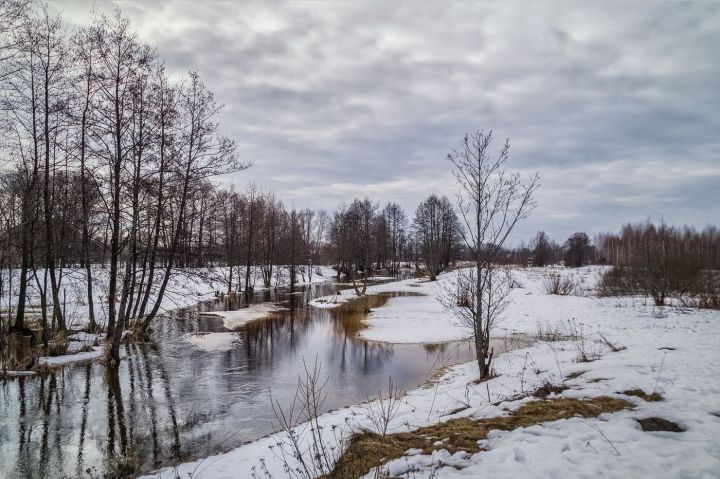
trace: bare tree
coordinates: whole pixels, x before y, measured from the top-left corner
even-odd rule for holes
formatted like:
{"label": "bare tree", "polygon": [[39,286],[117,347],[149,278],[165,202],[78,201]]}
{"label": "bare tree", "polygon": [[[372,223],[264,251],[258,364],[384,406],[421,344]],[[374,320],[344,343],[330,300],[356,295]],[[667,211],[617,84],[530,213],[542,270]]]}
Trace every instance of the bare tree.
{"label": "bare tree", "polygon": [[268,288],[271,286],[275,264],[277,251],[284,208],[282,204],[272,193],[267,193],[265,197],[264,205],[265,209],[263,213],[260,231],[260,250],[261,272],[264,286]]}
{"label": "bare tree", "polygon": [[551,246],[547,234],[543,231],[539,231],[536,235],[531,244],[531,247],[533,251],[533,265],[535,266],[542,267],[548,264],[550,260]]}
{"label": "bare tree", "polygon": [[18,31],[26,19],[27,15],[31,10],[32,0],[0,0],[0,82],[16,72],[13,64],[9,60],[13,59],[20,51],[22,47],[22,36],[17,35]]}
{"label": "bare tree", "polygon": [[[222,107],[216,102],[212,93],[207,89],[197,73],[191,71],[189,81],[180,91],[180,103],[182,123],[177,154],[178,206],[178,215],[166,259],[165,271],[154,306],[150,312],[144,319],[141,326],[141,332],[145,332],[158,312],[171,274],[180,239],[185,224],[186,207],[190,198],[195,194],[202,185],[202,180],[225,173],[247,169],[251,165],[237,160],[235,142],[219,134],[219,126],[215,120]],[[120,341],[117,334],[115,340]]]}
{"label": "bare tree", "polygon": [[[113,18],[101,17],[96,20],[95,31],[100,62],[97,69],[99,81],[99,104],[97,109],[99,125],[102,135],[100,143],[104,146],[104,151],[100,154],[105,160],[109,192],[108,210],[110,238],[110,266],[109,271],[107,336],[111,343],[109,350],[111,359],[119,364],[119,346],[124,323],[124,310],[130,278],[128,270],[119,292],[118,287],[119,269],[121,253],[130,238],[137,234],[136,218],[125,236],[126,226],[123,221],[124,213],[125,186],[129,183],[128,170],[132,171],[131,150],[128,137],[128,131],[132,122],[132,95],[138,73],[150,63],[152,54],[147,46],[139,42],[128,21],[117,10]],[[118,293],[121,297],[118,309]]]}
{"label": "bare tree", "polygon": [[[20,332],[25,331],[25,312],[29,274],[34,262],[33,250],[35,242],[34,231],[38,214],[37,207],[40,202],[38,197],[41,177],[41,156],[42,146],[41,117],[42,107],[40,62],[38,58],[38,37],[34,28],[34,22],[29,18],[23,18],[22,22],[14,32],[15,37],[11,42],[14,46],[14,52],[6,61],[12,74],[5,77],[5,93],[2,99],[2,109],[9,117],[3,127],[9,131],[7,145],[7,151],[15,166],[16,172],[11,182],[15,187],[20,204],[20,226],[19,231],[21,255],[16,314],[13,330]],[[47,342],[48,327],[43,313],[43,340]]]}
{"label": "bare tree", "polygon": [[[351,281],[357,296],[363,296],[367,290],[367,279],[372,268],[371,260],[374,256],[374,249],[376,245],[373,236],[373,226],[376,219],[377,206],[367,198],[363,200],[355,199],[349,207],[341,206],[334,214],[330,230],[330,238],[336,253],[340,271],[346,274]],[[360,271],[362,275],[362,288],[358,285],[356,275]]]}
{"label": "bare tree", "polygon": [[382,211],[388,225],[388,243],[390,265],[389,270],[391,274],[397,274],[406,249],[407,226],[407,217],[401,206],[396,203],[388,203]]}
{"label": "bare tree", "polygon": [[89,329],[94,332],[97,328],[94,308],[93,283],[90,250],[90,200],[92,189],[88,165],[88,158],[93,102],[97,88],[94,69],[97,52],[96,42],[92,30],[88,28],[82,28],[73,38],[73,47],[74,63],[77,69],[75,81],[77,92],[76,109],[73,113],[77,116],[77,141],[76,150],[79,158],[80,178],[80,189],[82,209],[82,261],[85,267],[88,310]]}
{"label": "bare tree", "polygon": [[459,186],[458,206],[464,226],[462,236],[474,264],[471,269],[459,271],[454,289],[450,289],[442,302],[473,330],[480,380],[491,376],[492,352],[490,348],[490,334],[506,303],[509,285],[507,272],[496,266],[496,260],[505,242],[518,222],[528,216],[536,206],[533,196],[540,182],[537,173],[523,183],[519,173],[507,174],[504,169],[509,156],[509,143],[507,139],[496,158],[491,158],[489,149],[492,142],[492,132],[478,131],[471,135],[466,135],[460,148],[447,155]]}
{"label": "bare tree", "polygon": [[255,253],[256,232],[260,217],[260,205],[261,199],[256,187],[253,183],[248,189],[246,196],[245,206],[246,210],[245,219],[245,226],[244,231],[246,235],[245,242],[245,258],[246,262],[244,286],[243,293],[252,293],[253,287],[250,281],[251,275],[251,271],[254,265]]}
{"label": "bare tree", "polygon": [[604,275],[601,285],[601,293],[611,295],[646,295],[652,298],[656,306],[664,306],[668,298],[673,298],[692,304],[692,297],[696,305],[716,308],[720,297],[720,277],[717,272],[718,260],[713,257],[720,240],[713,227],[708,227],[700,234],[688,226],[682,230],[661,222],[658,226],[648,221],[642,224],[624,226],[620,235],[616,236],[608,234],[603,236],[601,246],[604,251],[614,254],[614,267]]}
{"label": "bare tree", "polygon": [[53,199],[54,157],[56,149],[56,139],[61,127],[58,123],[58,111],[64,109],[67,101],[63,96],[65,90],[61,84],[65,79],[64,74],[66,67],[66,43],[59,18],[51,18],[45,8],[43,14],[31,24],[36,33],[31,47],[37,49],[37,56],[39,60],[42,103],[42,138],[44,149],[43,211],[44,215],[46,275],[49,272],[53,305],[53,324],[57,321],[59,328],[64,331],[65,325],[59,295],[59,281],[56,271],[55,242],[53,218],[54,214]]}

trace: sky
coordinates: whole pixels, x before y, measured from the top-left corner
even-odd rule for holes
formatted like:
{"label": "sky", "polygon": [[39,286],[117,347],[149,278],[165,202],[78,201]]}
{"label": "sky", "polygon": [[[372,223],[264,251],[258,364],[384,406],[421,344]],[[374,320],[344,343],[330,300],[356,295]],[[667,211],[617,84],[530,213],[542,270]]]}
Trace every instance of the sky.
{"label": "sky", "polygon": [[240,158],[255,163],[251,169],[220,180],[242,188],[254,182],[260,189],[272,189],[290,206],[330,210],[357,197],[368,197],[380,204],[399,201],[411,218],[419,202],[431,192],[455,197],[457,189],[446,154],[459,146],[466,132],[493,130],[496,152],[507,137],[512,144],[507,169],[528,177],[537,172],[541,177],[534,214],[518,226],[511,240],[516,244],[542,229],[561,242],[574,231],[595,233],[618,230],[623,223],[653,220],[701,228],[709,223],[720,225],[720,2],[515,2],[263,1],[108,1],[50,0],[50,7],[72,25],[84,24],[94,12],[109,13],[119,6],[143,40],[155,48],[169,71],[179,76],[196,69],[225,107],[220,117],[223,133],[236,141]]}

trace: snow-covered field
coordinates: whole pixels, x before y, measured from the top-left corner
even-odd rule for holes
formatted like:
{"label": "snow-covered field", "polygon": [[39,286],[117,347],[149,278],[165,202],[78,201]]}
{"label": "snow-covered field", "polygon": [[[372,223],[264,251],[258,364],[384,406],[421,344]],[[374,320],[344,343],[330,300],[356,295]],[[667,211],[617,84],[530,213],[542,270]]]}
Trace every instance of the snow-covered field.
{"label": "snow-covered field", "polygon": [[[412,452],[383,466],[393,476],[417,478],[448,477],[683,477],[687,478],[720,477],[720,311],[653,307],[642,298],[595,298],[591,293],[601,270],[595,267],[578,270],[555,270],[564,274],[575,274],[581,296],[557,296],[545,294],[542,282],[552,269],[515,269],[514,277],[522,287],[513,289],[505,317],[494,332],[497,337],[517,333],[534,336],[539,330],[582,333],[583,340],[538,342],[531,347],[502,354],[495,358],[496,378],[478,385],[476,364],[468,363],[450,368],[433,387],[408,391],[390,425],[390,432],[405,431],[457,417],[487,418],[505,415],[532,399],[519,397],[546,383],[568,386],[561,396],[577,399],[606,395],[631,400],[636,408],[589,419],[575,418],[552,422],[506,432],[494,431],[481,444],[483,451],[472,455],[439,450],[428,456]],[[373,287],[373,292],[390,291],[413,292],[425,295],[396,297],[372,313],[363,336],[384,341],[433,342],[462,336],[462,327],[436,304],[431,284],[409,280]],[[234,478],[250,476],[254,469],[261,478],[263,467],[275,478],[286,477],[283,461],[278,458],[282,434],[276,434],[226,453],[165,470],[146,477]],[[356,405],[326,414],[318,419],[329,442],[339,429],[346,432],[371,427],[367,405]],[[636,420],[655,416],[677,422],[686,432],[644,432]],[[647,402],[618,392],[638,388],[663,395],[663,401]],[[301,441],[308,441],[309,429],[301,424],[297,430]],[[614,353],[601,339],[601,334],[617,348],[625,348]],[[352,293],[344,292],[337,302],[351,300]],[[592,362],[578,362],[579,352],[591,358]],[[325,298],[318,306],[329,307],[333,298]]]}

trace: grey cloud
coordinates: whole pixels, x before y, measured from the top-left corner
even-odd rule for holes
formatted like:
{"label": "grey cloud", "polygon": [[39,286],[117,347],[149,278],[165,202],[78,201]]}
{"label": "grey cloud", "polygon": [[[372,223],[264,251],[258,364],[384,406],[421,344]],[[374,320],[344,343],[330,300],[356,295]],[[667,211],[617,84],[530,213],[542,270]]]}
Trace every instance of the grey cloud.
{"label": "grey cloud", "polygon": [[[699,226],[720,220],[717,192],[720,186],[718,133],[720,129],[720,67],[715,49],[720,42],[720,6],[712,3],[537,3],[303,2],[118,2],[145,40],[156,47],[172,72],[198,69],[226,107],[221,121],[226,133],[238,141],[241,155],[256,165],[234,179],[240,184],[254,182],[299,206],[331,208],[355,195],[369,195],[380,201],[399,200],[411,213],[420,199],[432,191],[452,195],[455,190],[444,155],[458,144],[466,131],[493,128],[499,141],[510,136],[512,147],[510,166],[528,173],[539,171],[543,179],[536,214],[517,231],[516,242],[541,227],[560,239],[575,230],[602,231],[650,216]],[[74,23],[86,21],[90,7],[109,13],[114,2],[52,1]]]}

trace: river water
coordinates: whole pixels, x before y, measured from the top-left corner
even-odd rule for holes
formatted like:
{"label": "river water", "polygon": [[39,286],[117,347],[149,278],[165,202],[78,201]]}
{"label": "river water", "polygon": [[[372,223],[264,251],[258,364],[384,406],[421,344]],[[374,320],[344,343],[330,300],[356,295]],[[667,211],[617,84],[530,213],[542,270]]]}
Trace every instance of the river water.
{"label": "river water", "polygon": [[[228,450],[278,430],[269,398],[289,406],[305,364],[311,370],[316,362],[321,365],[323,376],[327,377],[325,411],[365,401],[386,389],[389,376],[400,388],[409,389],[422,384],[439,366],[472,360],[474,351],[467,342],[438,345],[408,345],[379,343],[357,339],[365,309],[379,306],[394,293],[369,297],[366,305],[345,306],[335,309],[316,309],[307,305],[312,298],[334,293],[340,286],[328,283],[304,287],[292,294],[285,290],[258,292],[248,297],[218,299],[159,318],[153,325],[153,342],[124,344],[126,357],[119,368],[112,371],[97,363],[74,364],[46,376],[21,377],[0,382],[0,478],[104,477],[110,464],[115,464],[120,450],[126,450],[143,472]],[[256,321],[230,332],[224,328],[222,318],[200,314],[204,311],[231,310],[269,301],[288,308],[264,320]],[[207,332],[222,340],[220,347],[197,346],[197,338]]]}

